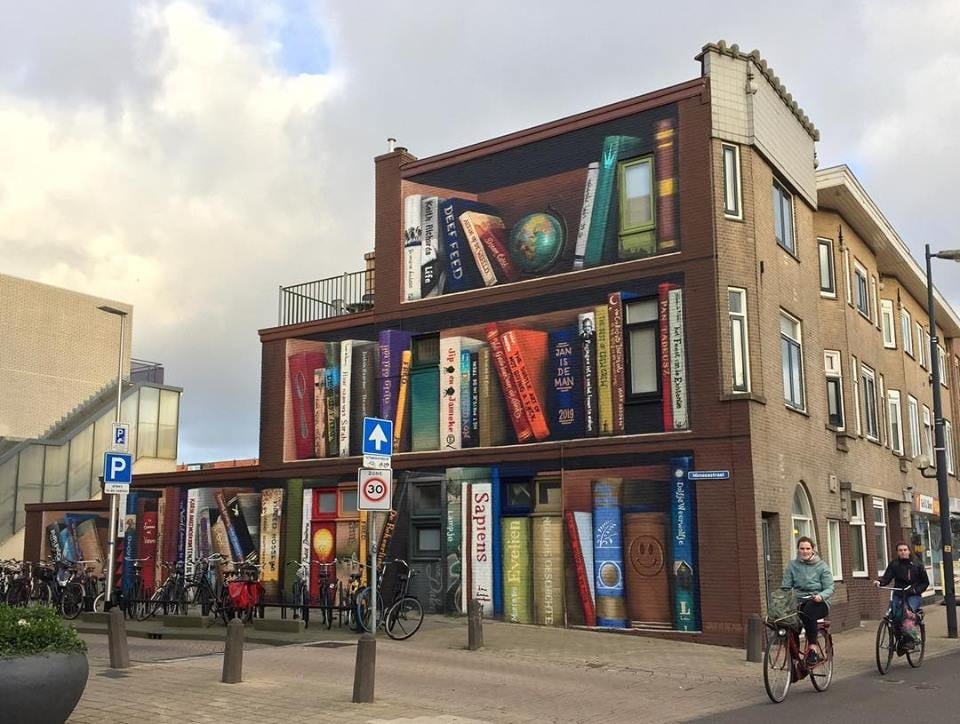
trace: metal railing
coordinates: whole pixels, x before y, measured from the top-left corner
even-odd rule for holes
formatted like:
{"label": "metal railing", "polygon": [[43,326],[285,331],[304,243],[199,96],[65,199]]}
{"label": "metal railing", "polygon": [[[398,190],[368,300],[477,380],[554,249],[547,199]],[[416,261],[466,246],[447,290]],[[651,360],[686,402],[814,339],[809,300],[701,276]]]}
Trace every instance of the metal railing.
{"label": "metal railing", "polygon": [[164,368],[162,363],[155,362],[131,358],[130,377],[130,381],[138,383],[164,384]]}
{"label": "metal railing", "polygon": [[374,304],[373,283],[374,270],[345,273],[339,276],[288,286],[280,286],[278,313],[278,326],[292,325],[346,315],[372,309]]}

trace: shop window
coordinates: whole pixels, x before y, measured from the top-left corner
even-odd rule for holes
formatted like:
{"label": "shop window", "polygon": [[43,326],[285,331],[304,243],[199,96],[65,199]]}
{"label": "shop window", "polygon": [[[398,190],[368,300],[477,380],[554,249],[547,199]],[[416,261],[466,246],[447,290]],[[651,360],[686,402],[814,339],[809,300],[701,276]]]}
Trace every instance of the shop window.
{"label": "shop window", "polygon": [[731,342],[732,364],[732,387],[734,391],[745,392],[750,390],[750,368],[746,289],[728,288],[728,298]]}
{"label": "shop window", "polygon": [[842,580],[843,577],[840,526],[840,521],[835,519],[829,519],[827,522],[828,540],[828,549],[827,551],[828,561],[833,577],[833,581]]}
{"label": "shop window", "polygon": [[867,554],[863,500],[859,495],[851,498],[850,539],[850,548],[852,563],[852,572],[854,577],[867,577]]}
{"label": "shop window", "polygon": [[772,191],[775,233],[777,243],[791,254],[796,254],[796,247],[794,233],[792,195],[778,182],[774,180]]}
{"label": "shop window", "polygon": [[740,150],[738,146],[730,144],[722,144],[723,164],[724,199],[724,213],[727,218],[742,219],[741,200],[741,187]]}
{"label": "shop window", "polygon": [[781,310],[780,320],[783,380],[784,388],[784,400],[788,407],[801,411],[805,409],[802,362],[801,322]]}
{"label": "shop window", "polygon": [[833,255],[833,243],[830,239],[818,239],[820,287],[821,295],[836,298],[836,290]]}
{"label": "shop window", "polygon": [[914,356],[912,322],[910,313],[905,309],[901,309],[901,336],[903,343],[904,350],[909,356]]}
{"label": "shop window", "polygon": [[812,507],[807,493],[802,485],[797,485],[794,491],[792,513],[793,537],[793,548],[796,549],[800,537],[808,537],[816,542],[816,537],[813,519]]}
{"label": "shop window", "polygon": [[654,396],[660,391],[658,386],[660,378],[658,356],[659,325],[657,299],[644,299],[629,302],[625,305],[625,332],[628,342],[627,348],[628,356],[627,362],[630,382],[629,392],[630,396]]}
{"label": "shop window", "polygon": [[894,317],[894,310],[892,300],[884,299],[880,301],[881,309],[881,324],[884,347],[894,349],[896,348]]}

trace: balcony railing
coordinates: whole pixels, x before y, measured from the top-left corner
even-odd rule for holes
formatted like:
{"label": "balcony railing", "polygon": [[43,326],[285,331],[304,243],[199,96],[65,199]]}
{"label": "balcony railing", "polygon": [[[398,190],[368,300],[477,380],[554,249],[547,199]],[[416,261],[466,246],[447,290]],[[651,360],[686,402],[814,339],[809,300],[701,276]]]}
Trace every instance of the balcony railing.
{"label": "balcony railing", "polygon": [[280,286],[278,317],[278,326],[291,325],[331,318],[372,309],[374,304],[373,283],[373,268],[363,271],[347,273],[334,277],[288,286]]}

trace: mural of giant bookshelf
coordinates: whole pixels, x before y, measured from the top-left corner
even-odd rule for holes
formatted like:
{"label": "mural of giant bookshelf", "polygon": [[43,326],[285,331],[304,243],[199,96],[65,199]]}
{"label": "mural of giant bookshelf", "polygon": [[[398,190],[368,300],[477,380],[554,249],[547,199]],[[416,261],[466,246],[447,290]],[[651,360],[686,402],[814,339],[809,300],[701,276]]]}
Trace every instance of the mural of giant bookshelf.
{"label": "mural of giant bookshelf", "polygon": [[684,291],[678,283],[653,281],[646,284],[646,292],[611,291],[595,305],[420,334],[396,329],[381,330],[376,340],[349,339],[333,342],[290,340],[287,344],[286,427],[284,458],[288,460],[360,455],[362,418],[377,417],[394,420],[394,452],[451,450],[689,429],[686,347],[684,332]]}
{"label": "mural of giant bookshelf", "polygon": [[405,302],[639,259],[679,249],[679,208],[678,149],[676,108],[670,107],[627,117],[578,131],[575,139],[549,138],[485,157],[405,177],[402,183],[402,295]]}

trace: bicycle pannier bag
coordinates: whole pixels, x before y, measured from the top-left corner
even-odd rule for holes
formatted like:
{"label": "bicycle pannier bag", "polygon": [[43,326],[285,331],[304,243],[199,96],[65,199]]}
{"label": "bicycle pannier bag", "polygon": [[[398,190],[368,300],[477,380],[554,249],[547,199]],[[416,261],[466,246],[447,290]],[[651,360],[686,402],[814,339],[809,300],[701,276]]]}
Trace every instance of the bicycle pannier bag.
{"label": "bicycle pannier bag", "polygon": [[784,626],[795,629],[800,629],[800,620],[797,611],[798,607],[795,592],[791,589],[776,589],[771,593],[768,605],[767,620],[770,624]]}
{"label": "bicycle pannier bag", "polygon": [[911,639],[915,642],[919,642],[921,638],[921,632],[917,620],[917,615],[908,606],[904,606],[903,620],[901,626],[903,634]]}

